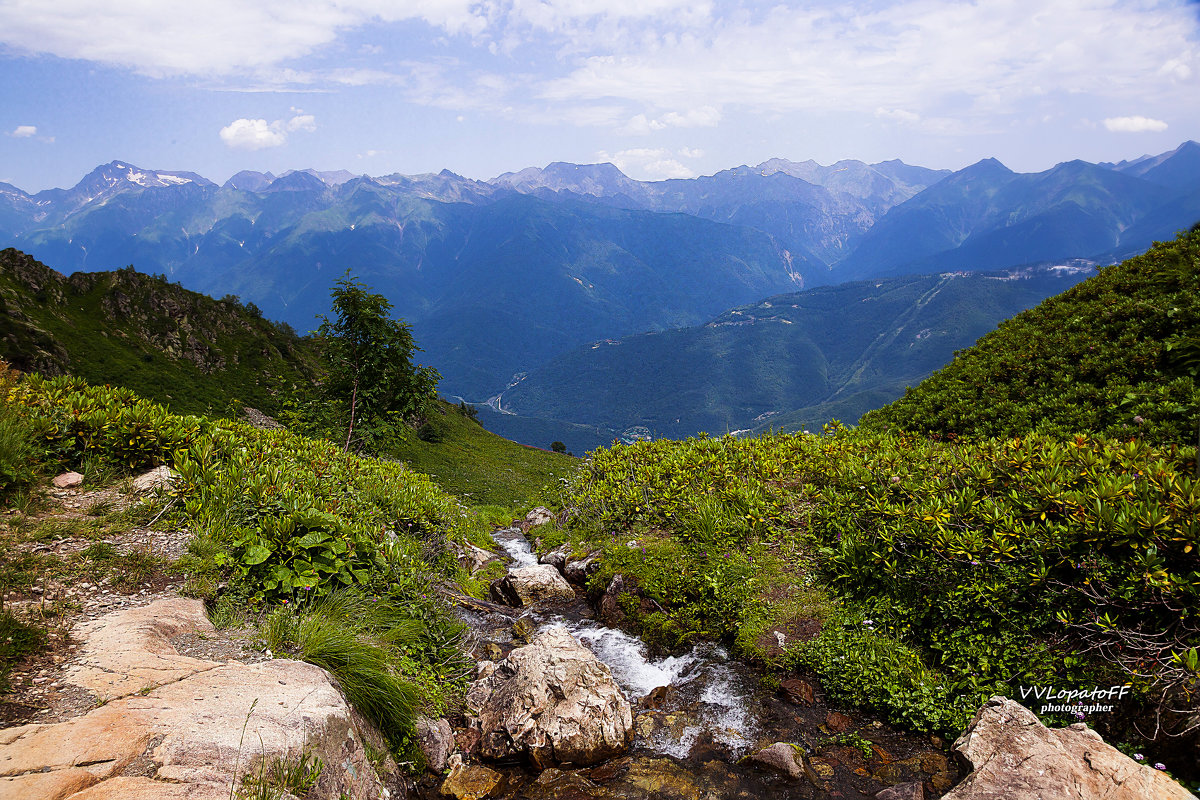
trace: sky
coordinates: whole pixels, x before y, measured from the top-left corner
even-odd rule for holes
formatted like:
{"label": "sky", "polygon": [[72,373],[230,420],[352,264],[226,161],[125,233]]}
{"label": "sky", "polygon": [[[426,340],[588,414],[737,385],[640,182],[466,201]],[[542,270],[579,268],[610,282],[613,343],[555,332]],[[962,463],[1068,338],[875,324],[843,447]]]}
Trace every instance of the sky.
{"label": "sky", "polygon": [[776,157],[829,164],[846,157],[871,162],[896,158],[928,167],[957,169],[991,156],[1022,172],[1041,171],[1065,160],[1116,161],[1169,150],[1200,135],[1200,3],[1175,0],[899,0],[753,3],[690,0],[167,0],[0,0],[0,179],[28,191],[71,186],[97,165],[117,160],[152,169],[193,171],[220,183],[239,170],[344,169],[360,175],[451,171],[477,180],[554,161],[614,163],[631,177],[650,180],[703,175]]}

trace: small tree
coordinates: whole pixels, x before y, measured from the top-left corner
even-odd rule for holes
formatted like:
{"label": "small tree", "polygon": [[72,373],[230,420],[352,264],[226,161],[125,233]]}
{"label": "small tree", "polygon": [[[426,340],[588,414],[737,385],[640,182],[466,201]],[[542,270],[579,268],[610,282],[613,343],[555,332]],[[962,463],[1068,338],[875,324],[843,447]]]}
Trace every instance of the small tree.
{"label": "small tree", "polygon": [[420,349],[415,345],[409,324],[391,318],[391,304],[384,296],[372,293],[348,272],[331,290],[333,319],[320,315],[321,325],[317,332],[321,340],[329,369],[323,388],[323,399],[345,406],[347,415],[344,449],[348,451],[357,431],[372,433],[393,418],[408,419],[423,415],[435,398],[436,385],[440,376],[435,369],[414,364],[412,355]]}
{"label": "small tree", "polygon": [[560,441],[554,441],[551,445],[552,451],[556,453],[566,453],[567,449],[566,445]]}

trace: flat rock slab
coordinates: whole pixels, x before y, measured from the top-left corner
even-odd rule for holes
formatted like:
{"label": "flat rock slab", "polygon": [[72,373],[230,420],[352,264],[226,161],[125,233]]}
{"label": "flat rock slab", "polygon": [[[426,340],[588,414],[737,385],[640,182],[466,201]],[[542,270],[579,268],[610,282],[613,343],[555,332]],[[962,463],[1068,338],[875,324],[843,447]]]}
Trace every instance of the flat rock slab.
{"label": "flat rock slab", "polygon": [[990,699],[977,713],[967,729],[954,744],[954,749],[972,764],[974,771],[942,800],[1013,800],[1017,798],[1037,798],[1046,800],[1195,800],[1193,795],[1163,773],[1137,763],[1103,741],[1102,737],[1082,723],[1059,729],[1049,729],[1030,711],[1011,699],[998,696]]}
{"label": "flat rock slab", "polygon": [[[380,797],[382,786],[364,753],[363,734],[330,675],[315,665],[283,659],[251,664],[213,662],[179,656],[167,639],[176,632],[211,630],[200,601],[177,598],[111,614],[86,627],[83,662],[71,677],[84,687],[123,693],[79,718],[55,724],[31,724],[0,731],[0,798],[47,800],[118,798],[159,798],[195,800],[229,796],[231,785],[260,762],[289,757],[308,750],[326,765],[310,799]],[[168,681],[146,691],[146,682],[164,679]],[[121,774],[137,761],[137,776]]]}
{"label": "flat rock slab", "polygon": [[108,615],[81,626],[74,634],[83,641],[79,659],[67,673],[67,681],[91,691],[101,700],[112,700],[157,687],[216,667],[217,663],[180,655],[170,643],[170,638],[186,631],[216,634],[201,601],[185,598],[174,598]]}

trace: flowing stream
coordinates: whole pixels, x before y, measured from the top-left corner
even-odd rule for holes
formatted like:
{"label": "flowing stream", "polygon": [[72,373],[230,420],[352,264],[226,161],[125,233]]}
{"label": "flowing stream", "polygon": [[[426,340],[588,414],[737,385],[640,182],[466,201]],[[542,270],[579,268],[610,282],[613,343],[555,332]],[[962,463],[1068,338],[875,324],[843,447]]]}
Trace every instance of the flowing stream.
{"label": "flowing stream", "polygon": [[[910,773],[887,767],[894,754],[885,749],[873,775],[864,757],[840,752],[831,760],[814,759],[828,771],[802,781],[790,781],[740,760],[763,746],[780,741],[796,743],[803,752],[824,755],[832,740],[827,724],[829,709],[819,702],[812,706],[798,705],[762,688],[761,682],[750,667],[736,660],[719,644],[701,643],[682,653],[655,657],[640,638],[596,622],[585,602],[580,601],[567,608],[545,612],[534,610],[523,613],[538,630],[549,625],[562,625],[605,664],[635,709],[635,741],[630,754],[634,761],[653,764],[655,770],[679,770],[698,787],[708,787],[696,798],[866,798]],[[465,610],[460,612],[481,637],[505,650],[519,644],[513,639],[513,618],[499,614]],[[862,719],[857,727],[896,752],[918,753],[923,745],[917,737],[898,733],[877,722]],[[518,529],[495,531],[495,539],[511,560],[510,569],[539,563],[528,542]],[[839,756],[845,764],[846,779],[818,780],[834,776]],[[517,794],[513,797],[542,797],[535,794]],[[611,797],[638,796],[617,793]],[[941,791],[925,794],[935,798]]]}

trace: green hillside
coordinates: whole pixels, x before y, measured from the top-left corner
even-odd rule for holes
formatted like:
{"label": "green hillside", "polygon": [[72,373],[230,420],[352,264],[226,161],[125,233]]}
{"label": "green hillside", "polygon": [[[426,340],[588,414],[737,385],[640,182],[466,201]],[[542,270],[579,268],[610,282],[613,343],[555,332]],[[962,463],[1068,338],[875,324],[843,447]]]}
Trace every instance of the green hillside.
{"label": "green hillside", "polygon": [[[174,413],[237,417],[245,405],[278,416],[297,393],[304,393],[321,379],[323,368],[313,339],[297,336],[289,326],[264,319],[255,307],[230,298],[219,301],[131,269],[64,276],[15,249],[0,252],[0,359],[23,372],[38,372],[46,376],[74,375],[96,385],[121,386],[169,407]],[[408,428],[379,455],[408,462],[416,470],[430,475],[445,489],[471,503],[510,506],[532,501],[540,489],[571,472],[576,461],[566,456],[526,447],[496,436],[443,401],[420,430]]]}
{"label": "green hillside", "polygon": [[92,383],[122,385],[145,397],[168,405],[178,413],[239,413],[243,404],[273,415],[281,409],[287,388],[311,383],[319,372],[317,356],[310,341],[300,338],[290,328],[264,319],[256,308],[231,297],[219,301],[128,268],[111,272],[77,273],[68,278],[11,247],[0,254],[0,357],[19,370],[51,376],[73,374]]}
{"label": "green hillside", "polygon": [[767,426],[789,429],[807,426],[818,428],[832,418],[854,421],[865,411],[890,401],[946,363],[956,350],[969,346],[1003,320],[1071,286],[1081,275],[1060,269],[1030,268],[1002,273],[950,273],[864,281],[776,296],[728,311],[707,324],[598,342],[554,359],[502,394],[502,407],[517,414],[596,425],[619,432],[641,425],[656,437],[682,437],[702,431],[717,433]]}
{"label": "green hillside", "polygon": [[862,425],[873,428],[891,427],[919,433],[960,437],[1014,436],[1039,431],[1061,435],[1087,431],[1120,438],[1134,436],[1155,443],[1194,442],[1200,399],[1197,384],[1196,340],[1200,332],[1200,227],[1172,241],[1158,243],[1147,253],[1102,270],[1098,275],[1006,322],[929,379],[892,404],[864,416]]}

